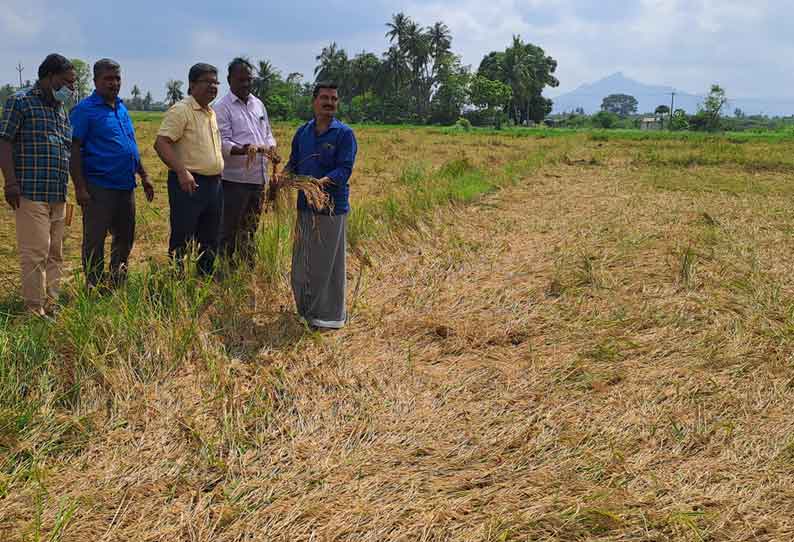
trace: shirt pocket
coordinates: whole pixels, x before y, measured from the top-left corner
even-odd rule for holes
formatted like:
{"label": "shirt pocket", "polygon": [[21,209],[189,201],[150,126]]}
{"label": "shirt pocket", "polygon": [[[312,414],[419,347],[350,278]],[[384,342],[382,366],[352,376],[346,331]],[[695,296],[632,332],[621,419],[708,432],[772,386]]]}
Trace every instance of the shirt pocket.
{"label": "shirt pocket", "polygon": [[327,168],[333,166],[335,162],[336,148],[335,144],[329,143],[322,143],[320,146],[319,159],[320,165]]}
{"label": "shirt pocket", "polygon": [[46,129],[44,138],[50,146],[50,152],[61,157],[63,159],[68,159],[71,153],[71,142],[72,132],[71,125],[62,117],[56,116],[53,118],[48,118],[45,123]]}
{"label": "shirt pocket", "polygon": [[180,140],[184,138],[193,139],[198,132],[198,128],[196,124],[196,120],[194,115],[188,115],[181,134]]}
{"label": "shirt pocket", "polygon": [[112,143],[116,151],[123,150],[126,148],[126,135],[123,128],[120,124],[118,119],[112,114],[105,114],[98,122],[98,126],[100,130],[99,137],[100,141],[108,141]]}
{"label": "shirt pocket", "polygon": [[134,127],[132,121],[129,117],[124,117],[126,118],[121,119],[121,131],[125,137],[127,146],[129,147],[131,151],[134,151],[136,147],[135,138]]}
{"label": "shirt pocket", "polygon": [[62,142],[67,148],[71,148],[72,133],[73,133],[71,125],[68,120],[68,116],[67,118],[66,115],[59,115],[55,120],[54,124],[57,132],[60,137]]}
{"label": "shirt pocket", "polygon": [[127,138],[127,141],[132,150],[136,147],[134,128],[128,123],[125,123],[123,129],[125,134]]}

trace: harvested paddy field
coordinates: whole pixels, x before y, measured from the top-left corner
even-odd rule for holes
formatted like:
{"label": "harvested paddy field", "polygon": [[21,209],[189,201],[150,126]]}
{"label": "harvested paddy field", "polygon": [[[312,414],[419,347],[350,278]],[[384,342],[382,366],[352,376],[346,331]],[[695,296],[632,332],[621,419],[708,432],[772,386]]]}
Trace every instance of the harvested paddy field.
{"label": "harvested paddy field", "polygon": [[[794,290],[792,186],[794,140],[785,139],[677,138],[636,134],[475,134],[363,127],[358,131],[361,153],[354,176],[349,287],[350,324],[338,334],[313,334],[295,320],[286,280],[290,216],[269,216],[261,230],[258,268],[214,284],[173,278],[160,256],[167,231],[164,191],[145,222],[136,250],[138,270],[126,290],[98,300],[75,287],[55,324],[27,322],[10,300],[0,330],[0,530],[8,540],[242,541],[249,540],[442,541],[726,540],[781,541],[794,539]],[[286,126],[279,132],[282,149],[288,141]]]}
{"label": "harvested paddy field", "polygon": [[[452,161],[465,160],[469,166],[495,171],[507,164],[522,160],[539,148],[553,146],[550,141],[474,133],[447,133],[432,129],[371,126],[358,128],[356,134],[360,150],[356,161],[351,198],[354,205],[366,204],[405,192],[405,184],[424,176]],[[160,114],[138,115],[135,125],[139,148],[143,162],[155,185],[156,195],[153,204],[146,202],[141,189],[137,191],[137,213],[136,246],[132,254],[132,260],[137,263],[150,258],[161,262],[167,259],[168,233],[167,169],[157,156],[152,146],[162,118]],[[14,228],[14,215],[4,201],[0,213],[0,291],[12,292],[19,281]],[[82,230],[80,210],[75,210],[73,225],[67,230],[65,253],[73,270],[78,271]],[[289,154],[291,138],[298,125],[278,124],[273,126],[280,153],[286,161]],[[73,191],[70,187],[70,200],[74,202]]]}

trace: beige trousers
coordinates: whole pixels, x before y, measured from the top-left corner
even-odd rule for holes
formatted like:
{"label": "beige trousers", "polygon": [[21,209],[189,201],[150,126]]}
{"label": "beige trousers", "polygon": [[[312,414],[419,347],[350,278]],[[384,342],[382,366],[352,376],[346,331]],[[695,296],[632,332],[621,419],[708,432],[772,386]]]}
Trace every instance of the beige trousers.
{"label": "beige trousers", "polygon": [[42,312],[48,297],[54,299],[58,296],[63,266],[63,243],[65,228],[65,202],[52,203],[32,201],[22,197],[15,213],[17,242],[22,274],[22,296],[27,308],[36,312]]}

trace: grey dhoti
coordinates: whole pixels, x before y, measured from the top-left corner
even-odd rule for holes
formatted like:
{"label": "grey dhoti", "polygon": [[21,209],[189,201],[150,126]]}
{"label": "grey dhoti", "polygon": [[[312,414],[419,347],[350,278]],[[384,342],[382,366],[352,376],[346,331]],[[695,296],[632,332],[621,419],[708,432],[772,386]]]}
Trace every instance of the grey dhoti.
{"label": "grey dhoti", "polygon": [[325,215],[299,210],[297,220],[293,249],[291,283],[298,313],[302,317],[307,320],[308,324],[316,327],[337,329],[344,326],[346,317],[345,298],[346,274],[345,252],[346,246],[346,214],[338,215]]}

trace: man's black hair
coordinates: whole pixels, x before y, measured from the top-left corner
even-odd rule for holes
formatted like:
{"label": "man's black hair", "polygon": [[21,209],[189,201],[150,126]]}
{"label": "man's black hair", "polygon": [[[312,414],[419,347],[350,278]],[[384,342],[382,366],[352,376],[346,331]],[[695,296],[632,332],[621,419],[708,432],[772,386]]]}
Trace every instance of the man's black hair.
{"label": "man's black hair", "polygon": [[59,54],[54,53],[47,56],[38,68],[38,78],[42,79],[51,75],[57,75],[74,69],[73,64],[65,57]]}
{"label": "man's black hair", "polygon": [[208,74],[213,74],[217,76],[218,72],[217,68],[215,66],[205,63],[197,63],[190,68],[188,78],[189,82],[195,82],[199,80],[203,75]]}
{"label": "man's black hair", "polygon": [[244,67],[253,72],[254,68],[251,62],[247,59],[243,57],[236,57],[229,63],[228,67],[228,71],[227,75],[231,76],[232,72],[239,67]]}
{"label": "man's black hair", "polygon": [[317,82],[314,87],[313,92],[313,98],[316,99],[322,89],[331,89],[338,90],[338,85],[334,82],[323,81],[325,82]]}
{"label": "man's black hair", "polygon": [[107,58],[103,58],[95,62],[93,66],[93,73],[94,79],[97,79],[107,71],[120,71],[121,68],[119,63],[111,59]]}

